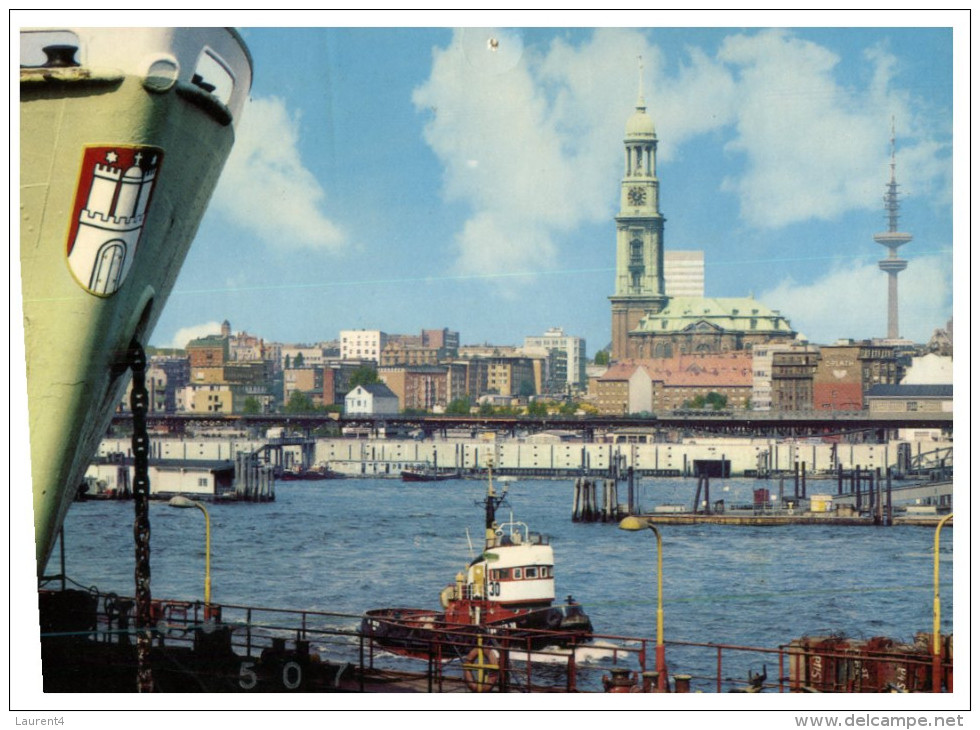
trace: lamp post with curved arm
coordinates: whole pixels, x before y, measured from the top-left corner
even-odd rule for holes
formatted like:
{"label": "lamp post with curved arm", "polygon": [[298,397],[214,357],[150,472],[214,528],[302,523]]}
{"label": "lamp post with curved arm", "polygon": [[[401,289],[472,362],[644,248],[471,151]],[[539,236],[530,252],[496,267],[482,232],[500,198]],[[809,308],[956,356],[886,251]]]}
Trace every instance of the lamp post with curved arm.
{"label": "lamp post with curved arm", "polygon": [[932,655],[932,692],[940,692],[942,683],[942,661],[941,654],[942,650],[940,630],[941,621],[940,614],[940,563],[939,559],[940,545],[940,535],[942,528],[954,517],[952,512],[939,520],[935,530],[934,539],[933,626]]}
{"label": "lamp post with curved arm", "polygon": [[657,634],[656,639],[656,664],[655,668],[658,673],[657,684],[658,690],[663,691],[666,685],[666,667],[663,622],[663,569],[662,540],[661,535],[657,527],[648,521],[634,516],[627,516],[621,520],[618,528],[629,531],[639,531],[646,527],[653,531],[656,538],[657,556],[657,602],[656,625]]}
{"label": "lamp post with curved arm", "polygon": [[211,582],[210,559],[211,547],[210,524],[209,514],[203,503],[178,495],[169,500],[169,506],[177,508],[196,508],[201,510],[205,518],[205,577],[204,592],[205,618],[207,619],[210,613],[211,593]]}

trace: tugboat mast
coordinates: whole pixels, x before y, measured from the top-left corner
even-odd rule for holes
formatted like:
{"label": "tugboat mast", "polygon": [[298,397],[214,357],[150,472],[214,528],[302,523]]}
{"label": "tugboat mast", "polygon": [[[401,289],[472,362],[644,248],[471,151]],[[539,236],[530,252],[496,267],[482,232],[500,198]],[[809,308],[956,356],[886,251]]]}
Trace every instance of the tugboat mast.
{"label": "tugboat mast", "polygon": [[487,467],[488,471],[488,488],[487,495],[484,501],[485,511],[486,547],[492,547],[495,536],[496,525],[495,515],[496,509],[506,500],[507,485],[505,484],[500,495],[496,495],[492,479],[492,461],[488,461]]}

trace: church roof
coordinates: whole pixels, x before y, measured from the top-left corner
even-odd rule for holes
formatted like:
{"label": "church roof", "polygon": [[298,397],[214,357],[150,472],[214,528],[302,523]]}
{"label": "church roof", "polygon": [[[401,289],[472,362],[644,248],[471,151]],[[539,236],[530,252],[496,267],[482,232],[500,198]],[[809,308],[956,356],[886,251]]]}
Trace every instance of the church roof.
{"label": "church roof", "polygon": [[727,298],[671,297],[664,309],[655,314],[648,314],[641,319],[635,332],[655,334],[667,334],[681,332],[702,322],[719,330],[791,335],[795,334],[786,318],[753,298]]}

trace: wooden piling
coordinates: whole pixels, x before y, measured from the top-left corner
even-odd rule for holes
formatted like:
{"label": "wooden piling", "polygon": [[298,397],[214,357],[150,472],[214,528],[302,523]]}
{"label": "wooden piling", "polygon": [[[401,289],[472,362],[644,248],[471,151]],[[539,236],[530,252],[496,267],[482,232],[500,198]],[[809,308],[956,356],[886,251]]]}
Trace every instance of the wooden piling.
{"label": "wooden piling", "polygon": [[862,477],[861,476],[861,466],[855,466],[852,478],[853,489],[855,496],[855,509],[858,514],[860,514],[862,505],[861,486]]}
{"label": "wooden piling", "polygon": [[882,524],[884,520],[884,508],[882,496],[881,470],[879,466],[876,469],[876,483],[877,487],[876,502],[876,524]]}
{"label": "wooden piling", "polygon": [[573,503],[572,520],[576,522],[580,520],[580,508],[581,486],[581,479],[577,478],[574,482],[573,487]]}
{"label": "wooden piling", "polygon": [[890,467],[886,471],[886,485],[887,507],[887,526],[893,526],[892,497],[892,471]]}

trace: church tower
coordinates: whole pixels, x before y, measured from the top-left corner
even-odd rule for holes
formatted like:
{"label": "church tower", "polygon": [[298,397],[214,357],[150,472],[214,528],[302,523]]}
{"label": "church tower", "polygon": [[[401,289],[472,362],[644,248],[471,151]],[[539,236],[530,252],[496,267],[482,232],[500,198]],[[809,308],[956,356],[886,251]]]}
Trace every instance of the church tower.
{"label": "church tower", "polygon": [[615,293],[609,297],[612,310],[612,359],[619,360],[634,356],[629,350],[628,333],[636,328],[644,314],[659,312],[668,302],[665,290],[663,267],[663,232],[665,220],[659,210],[659,184],[656,174],[656,159],[657,137],[652,119],[647,114],[643,96],[641,75],[639,94],[635,110],[627,121],[624,140],[625,152],[625,171],[621,183],[620,210],[616,218],[616,264]]}

